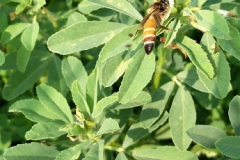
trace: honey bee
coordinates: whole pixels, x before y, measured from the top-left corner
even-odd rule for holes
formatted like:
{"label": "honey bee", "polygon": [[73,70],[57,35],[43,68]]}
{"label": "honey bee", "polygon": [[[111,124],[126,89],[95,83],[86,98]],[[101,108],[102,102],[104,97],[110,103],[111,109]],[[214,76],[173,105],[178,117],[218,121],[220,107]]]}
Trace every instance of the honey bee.
{"label": "honey bee", "polygon": [[167,30],[171,30],[161,24],[169,17],[171,9],[172,8],[174,4],[174,0],[159,0],[152,5],[151,5],[147,11],[147,14],[143,19],[138,29],[139,30],[141,30],[143,27],[144,44],[145,52],[148,54],[152,51],[155,43],[156,33],[156,29],[157,27],[162,28]]}

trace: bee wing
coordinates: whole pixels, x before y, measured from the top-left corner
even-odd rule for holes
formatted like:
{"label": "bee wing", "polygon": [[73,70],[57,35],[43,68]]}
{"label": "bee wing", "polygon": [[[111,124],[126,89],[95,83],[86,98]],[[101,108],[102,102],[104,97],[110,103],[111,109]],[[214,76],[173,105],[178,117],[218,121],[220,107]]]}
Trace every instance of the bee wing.
{"label": "bee wing", "polygon": [[140,25],[139,24],[138,30],[140,30],[144,27],[143,26],[147,20],[148,20],[150,16],[155,14],[156,10],[158,10],[158,8],[157,8],[153,5],[147,10],[147,14],[143,19]]}

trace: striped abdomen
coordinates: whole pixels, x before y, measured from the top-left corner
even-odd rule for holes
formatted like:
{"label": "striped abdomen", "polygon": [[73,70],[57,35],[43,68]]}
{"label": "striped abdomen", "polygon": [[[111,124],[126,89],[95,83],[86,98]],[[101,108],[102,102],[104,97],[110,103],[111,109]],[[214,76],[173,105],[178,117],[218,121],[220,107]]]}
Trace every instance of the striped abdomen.
{"label": "striped abdomen", "polygon": [[156,33],[156,22],[153,16],[150,16],[148,20],[145,23],[143,27],[144,43],[145,52],[148,54],[152,51],[155,43]]}

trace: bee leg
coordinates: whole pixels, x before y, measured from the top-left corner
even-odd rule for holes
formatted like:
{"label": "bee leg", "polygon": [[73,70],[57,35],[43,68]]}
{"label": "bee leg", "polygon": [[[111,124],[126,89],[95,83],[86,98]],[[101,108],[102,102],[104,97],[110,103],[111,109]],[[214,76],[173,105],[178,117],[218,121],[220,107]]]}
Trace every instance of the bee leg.
{"label": "bee leg", "polygon": [[173,30],[168,28],[162,25],[161,26],[161,21],[162,21],[159,15],[157,14],[153,16],[155,17],[154,18],[158,27],[166,30],[173,31],[175,30]]}

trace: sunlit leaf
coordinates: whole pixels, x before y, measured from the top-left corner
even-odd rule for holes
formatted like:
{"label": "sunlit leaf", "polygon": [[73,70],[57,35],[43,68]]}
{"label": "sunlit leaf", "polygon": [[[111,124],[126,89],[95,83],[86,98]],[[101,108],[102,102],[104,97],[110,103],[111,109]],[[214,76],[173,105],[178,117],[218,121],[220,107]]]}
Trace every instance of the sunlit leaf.
{"label": "sunlit leaf", "polygon": [[190,138],[197,143],[198,143],[204,147],[209,148],[215,148],[215,142],[219,139],[225,137],[226,135],[223,131],[217,128],[212,126],[202,125],[197,125],[188,129],[187,133]]}
{"label": "sunlit leaf", "polygon": [[240,135],[240,115],[239,117],[240,113],[240,96],[235,96],[231,101],[229,105],[229,109],[228,113],[230,122],[231,122],[232,126],[233,127],[235,131],[238,136]]}
{"label": "sunlit leaf", "polygon": [[36,157],[42,157],[42,159],[47,160],[55,160],[56,156],[60,153],[55,148],[47,146],[43,144],[39,143],[32,143],[28,144],[20,144],[9,149],[4,153],[3,157],[7,160],[11,159],[12,160],[21,160],[32,159],[36,159]]}
{"label": "sunlit leaf", "polygon": [[47,44],[49,48],[50,51],[58,53],[64,55],[71,54],[71,53],[89,49],[96,47],[110,40],[115,34],[119,32],[127,26],[119,23],[107,22],[87,21],[89,22],[80,22],[70,26],[69,27],[58,32],[51,36],[48,40]]}
{"label": "sunlit leaf", "polygon": [[183,151],[186,150],[189,146],[192,140],[190,139],[186,133],[187,130],[194,125],[195,125],[196,119],[196,113],[194,103],[190,93],[189,92],[186,87],[181,86],[178,90],[174,97],[170,111],[169,116],[169,124],[171,128],[172,136],[173,141],[177,148],[178,148]]}

